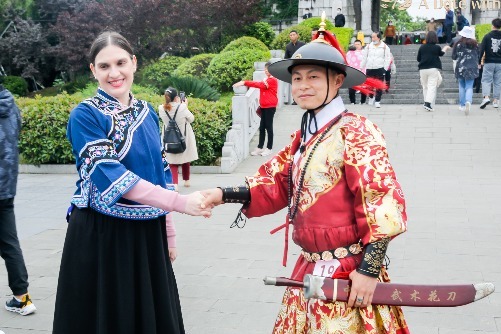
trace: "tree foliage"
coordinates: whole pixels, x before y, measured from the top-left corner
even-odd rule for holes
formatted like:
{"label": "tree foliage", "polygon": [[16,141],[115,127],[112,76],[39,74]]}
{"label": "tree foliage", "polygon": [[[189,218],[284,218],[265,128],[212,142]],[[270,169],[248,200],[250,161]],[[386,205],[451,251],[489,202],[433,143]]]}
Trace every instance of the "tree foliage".
{"label": "tree foliage", "polygon": [[45,59],[43,56],[43,52],[48,46],[41,26],[31,21],[19,19],[15,21],[16,31],[11,31],[0,40],[0,59],[2,64],[8,69],[10,73],[18,74],[26,78],[38,76],[43,69],[45,64]]}
{"label": "tree foliage", "polygon": [[392,21],[398,31],[411,31],[424,30],[426,26],[425,19],[420,17],[416,18],[411,17],[406,10],[399,10],[397,6],[388,5],[388,8],[381,8],[380,15],[380,28],[384,33],[384,30],[388,24],[388,21]]}

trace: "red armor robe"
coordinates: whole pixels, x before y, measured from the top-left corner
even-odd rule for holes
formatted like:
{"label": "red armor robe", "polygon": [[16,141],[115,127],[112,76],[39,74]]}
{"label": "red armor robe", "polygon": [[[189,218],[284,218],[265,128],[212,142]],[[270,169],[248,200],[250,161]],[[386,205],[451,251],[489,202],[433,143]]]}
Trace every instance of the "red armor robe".
{"label": "red armor robe", "polygon": [[[293,241],[307,252],[320,252],[354,244],[361,241],[363,245],[380,240],[384,237],[394,237],[406,230],[405,199],[388,158],[385,141],[381,131],[371,122],[362,116],[346,112],[338,123],[331,128],[316,148],[306,170],[297,213],[293,221]],[[338,334],[357,333],[409,333],[402,311],[399,307],[372,305],[366,308],[348,308],[346,302],[327,302],[319,300],[305,300],[302,289],[287,287],[273,333],[334,333]],[[292,142],[269,161],[261,166],[257,174],[247,179],[251,194],[251,202],[242,210],[248,218],[272,214],[286,207],[288,203],[288,178],[289,168],[300,145],[300,131],[292,134]],[[304,151],[292,168],[293,180],[293,198],[295,198],[301,172],[311,151],[328,124],[309,140]],[[339,260],[341,264],[333,276],[339,277],[356,269],[360,263],[363,253]],[[291,275],[292,279],[302,281],[305,274],[312,274],[315,264],[300,256]],[[379,280],[386,283],[389,279],[383,266]],[[288,222],[281,227],[289,228]]]}

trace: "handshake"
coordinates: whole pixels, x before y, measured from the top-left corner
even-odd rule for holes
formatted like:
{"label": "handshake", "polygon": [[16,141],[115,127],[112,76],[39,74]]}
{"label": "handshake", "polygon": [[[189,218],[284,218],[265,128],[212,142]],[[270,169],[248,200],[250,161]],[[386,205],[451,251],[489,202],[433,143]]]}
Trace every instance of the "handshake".
{"label": "handshake", "polygon": [[212,210],[214,207],[224,203],[223,200],[223,194],[222,189],[216,188],[200,191],[194,192],[186,196],[188,197],[186,207],[184,213],[194,216],[203,216],[206,218],[210,218],[212,214]]}

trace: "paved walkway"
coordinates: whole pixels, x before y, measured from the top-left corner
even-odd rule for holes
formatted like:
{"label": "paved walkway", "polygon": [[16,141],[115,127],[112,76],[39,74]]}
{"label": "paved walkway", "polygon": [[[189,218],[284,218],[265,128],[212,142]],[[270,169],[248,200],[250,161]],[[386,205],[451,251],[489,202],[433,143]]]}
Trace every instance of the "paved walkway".
{"label": "paved walkway", "polygon": [[[390,157],[407,197],[409,231],[392,242],[389,251],[391,259],[390,274],[396,283],[455,283],[492,281],[499,290],[491,296],[474,304],[457,308],[438,309],[424,308],[404,308],[412,334],[446,334],[501,333],[501,219],[499,213],[501,198],[501,179],[498,171],[501,167],[501,112],[489,107],[481,112],[477,106],[467,118],[453,106],[439,105],[434,113],[424,112],[420,106],[383,105],[381,110],[357,105],[349,109],[369,116],[386,134]],[[283,234],[269,235],[269,230],[283,223],[285,213],[250,220],[244,229],[228,229],[240,206],[229,204],[217,208],[210,220],[176,214],[179,255],[175,267],[187,332],[193,334],[227,333],[256,334],[270,333],[278,310],[283,288],[264,286],[261,280],[265,275],[288,275],[298,253],[298,247],[290,247],[289,268],[281,268]],[[20,175],[16,208],[19,233],[30,276],[30,290],[39,311],[27,318],[0,309],[0,328],[8,334],[50,333],[60,259],[66,228],[64,220],[67,204],[74,189],[75,175]],[[254,173],[265,157],[248,158],[232,175],[193,175],[191,189],[181,188],[181,192],[240,183],[245,175]],[[275,123],[277,148],[285,145],[292,130],[299,126],[301,113],[297,107],[286,107],[278,112]],[[9,294],[6,272],[2,267],[0,271],[0,284],[5,300]]]}

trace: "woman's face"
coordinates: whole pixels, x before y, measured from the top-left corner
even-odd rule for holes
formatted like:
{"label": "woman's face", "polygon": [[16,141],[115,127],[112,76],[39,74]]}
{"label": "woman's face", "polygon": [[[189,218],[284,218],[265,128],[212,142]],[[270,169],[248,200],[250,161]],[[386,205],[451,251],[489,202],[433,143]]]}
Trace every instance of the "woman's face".
{"label": "woman's face", "polygon": [[135,56],[131,56],[128,52],[117,46],[113,45],[108,45],[99,52],[95,59],[94,64],[90,64],[90,68],[98,82],[100,87],[107,93],[115,98],[121,103],[125,105],[129,105],[129,93],[132,85],[137,64]]}

